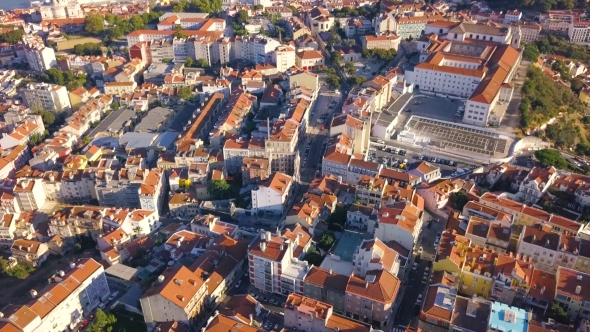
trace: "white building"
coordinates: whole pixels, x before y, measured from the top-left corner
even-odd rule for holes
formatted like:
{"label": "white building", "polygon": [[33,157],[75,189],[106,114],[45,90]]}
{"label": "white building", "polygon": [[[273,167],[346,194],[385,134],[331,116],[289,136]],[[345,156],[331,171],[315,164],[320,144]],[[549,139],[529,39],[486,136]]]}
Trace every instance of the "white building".
{"label": "white building", "polygon": [[167,181],[162,170],[160,169],[152,169],[148,174],[144,181],[138,189],[140,204],[141,208],[145,210],[156,211],[159,216],[167,189]]}
{"label": "white building", "polygon": [[41,41],[34,41],[29,43],[25,43],[24,52],[26,58],[31,70],[38,72],[43,72],[57,65],[54,49],[50,47],[46,47]]}
{"label": "white building", "polygon": [[261,183],[251,191],[252,199],[252,212],[257,212],[261,211],[267,213],[271,213],[277,215],[282,215],[283,211],[291,193],[293,181],[291,177],[282,173],[276,172],[271,175],[268,179]]}
{"label": "white building", "polygon": [[285,72],[296,64],[295,50],[292,46],[282,45],[275,49],[274,57],[274,61],[277,67],[277,71],[281,73]]}
{"label": "white building", "polygon": [[102,301],[107,299],[110,293],[103,266],[92,259],[83,259],[75,263],[70,263],[70,268],[66,271],[61,270],[51,279],[51,283],[41,291],[31,290],[32,301],[25,305],[8,305],[1,310],[4,315],[3,321],[14,328],[9,331],[38,331],[57,332],[74,329],[89,315],[97,308]]}
{"label": "white building", "polygon": [[437,180],[441,178],[441,173],[439,168],[427,162],[422,161],[414,168],[408,171],[408,173],[416,176],[420,178],[422,182],[426,183],[430,183]]}
{"label": "white building", "polygon": [[542,169],[538,167],[533,167],[529,173],[520,184],[517,196],[520,200],[526,203],[537,203],[558,177],[557,171],[554,167],[550,167]]}
{"label": "white building", "polygon": [[20,94],[25,104],[29,107],[33,107],[33,105],[40,105],[43,109],[58,112],[64,111],[68,114],[71,110],[71,105],[68,92],[66,87],[53,84],[43,83],[38,83],[34,84],[27,84],[27,86],[20,90]]}
{"label": "white building", "polygon": [[45,191],[44,191],[41,179],[20,179],[14,189],[14,195],[19,205],[21,211],[25,211],[36,210],[42,208],[46,201]]}
{"label": "white building", "polygon": [[311,32],[314,37],[320,33],[330,31],[330,30],[334,24],[334,18],[325,7],[319,6],[321,7],[315,7],[308,12],[305,19],[307,26],[311,27]]}
{"label": "white building", "polygon": [[532,257],[533,261],[535,265],[535,269],[539,269],[546,272],[553,273],[557,270],[558,251],[560,242],[560,234],[554,233],[551,231],[550,227],[530,226],[525,226],[519,238],[517,252],[518,255]]}
{"label": "white building", "polygon": [[297,225],[293,231],[287,230],[280,234],[272,234],[269,232],[262,233],[259,238],[250,248],[248,254],[250,283],[259,290],[265,293],[289,294],[292,293],[303,293],[302,286],[304,277],[307,272],[307,263],[300,260],[307,250],[311,242],[311,235],[305,231],[301,225]]}
{"label": "white building", "polygon": [[243,59],[248,60],[257,64],[272,62],[275,50],[282,45],[277,40],[259,35],[251,37],[237,36],[233,46],[233,50],[236,59]]}
{"label": "white building", "polygon": [[383,207],[379,210],[377,218],[378,222],[375,232],[375,238],[385,242],[394,241],[398,243],[406,249],[412,251],[417,240],[422,227],[422,211],[415,206],[410,202],[399,202],[390,207]]}

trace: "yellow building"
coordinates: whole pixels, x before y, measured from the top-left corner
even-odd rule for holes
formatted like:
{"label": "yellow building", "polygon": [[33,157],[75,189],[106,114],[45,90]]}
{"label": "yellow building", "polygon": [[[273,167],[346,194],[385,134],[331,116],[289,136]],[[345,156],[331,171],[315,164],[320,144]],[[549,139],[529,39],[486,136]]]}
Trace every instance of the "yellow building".
{"label": "yellow building", "polygon": [[494,251],[481,248],[471,245],[471,241],[466,237],[454,233],[446,232],[442,235],[436,260],[433,265],[433,271],[445,271],[449,273],[454,273],[459,279],[459,292],[467,296],[475,295],[483,297],[487,299],[493,286],[493,276],[497,255]]}
{"label": "yellow building", "polygon": [[66,158],[66,159],[63,166],[64,170],[70,169],[83,170],[88,166],[88,162],[86,156],[84,155],[71,155]]}
{"label": "yellow building", "polygon": [[441,237],[436,260],[433,265],[433,271],[445,271],[449,273],[455,273],[459,275],[461,271],[461,266],[464,253],[470,246],[470,240],[463,236],[449,232],[444,232]]}
{"label": "yellow building", "polygon": [[87,158],[88,162],[93,162],[101,158],[102,154],[102,151],[100,147],[96,146],[91,146],[87,151],[85,154],[86,158]]}
{"label": "yellow building", "polygon": [[462,266],[459,291],[464,294],[481,296],[486,299],[489,297],[491,288],[493,284],[493,275],[497,254],[493,251],[489,251],[475,247],[471,247],[466,250]]}

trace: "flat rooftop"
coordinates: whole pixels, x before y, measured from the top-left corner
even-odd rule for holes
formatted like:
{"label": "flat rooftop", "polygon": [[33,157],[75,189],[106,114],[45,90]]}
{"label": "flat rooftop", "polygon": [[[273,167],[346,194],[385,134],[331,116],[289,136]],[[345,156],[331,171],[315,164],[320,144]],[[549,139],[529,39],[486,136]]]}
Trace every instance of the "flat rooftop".
{"label": "flat rooftop", "polygon": [[147,112],[147,114],[140,123],[136,125],[134,131],[140,133],[156,133],[160,132],[166,128],[171,116],[174,111],[172,109],[160,107],[157,107]]}
{"label": "flat rooftop", "polygon": [[352,262],[353,255],[356,250],[363,240],[361,233],[346,230],[343,234],[341,238],[339,239],[337,244],[334,250],[334,254],[339,256],[343,261]]}
{"label": "flat rooftop", "polygon": [[127,122],[133,119],[137,116],[135,110],[131,109],[123,109],[125,110],[114,111],[105,118],[100,123],[97,127],[93,129],[89,135],[90,137],[94,137],[97,134],[103,132],[118,132],[122,130]]}
{"label": "flat rooftop", "polygon": [[412,116],[406,125],[404,131],[412,133],[416,135],[430,140],[429,144],[441,148],[461,151],[471,153],[475,153],[492,157],[495,156],[505,156],[508,152],[509,147],[507,139],[501,138],[499,134],[462,125],[441,121],[433,120],[421,117]]}

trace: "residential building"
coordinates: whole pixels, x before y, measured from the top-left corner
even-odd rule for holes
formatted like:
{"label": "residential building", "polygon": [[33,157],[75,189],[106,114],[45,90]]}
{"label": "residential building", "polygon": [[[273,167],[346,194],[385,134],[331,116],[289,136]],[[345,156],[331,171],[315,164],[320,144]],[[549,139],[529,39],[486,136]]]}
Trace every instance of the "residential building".
{"label": "residential building", "polygon": [[369,324],[365,324],[334,314],[332,305],[318,301],[314,299],[297,294],[290,294],[287,298],[284,313],[284,327],[287,329],[296,329],[299,331],[306,331],[331,332],[337,330],[352,330],[360,332],[363,331],[369,332],[373,330]]}
{"label": "residential building", "polygon": [[18,261],[25,264],[31,265],[34,267],[40,267],[50,254],[47,244],[39,241],[22,239],[18,239],[13,242],[10,250],[13,257]]}
{"label": "residential building", "polygon": [[368,147],[370,133],[369,127],[367,123],[352,116],[344,114],[340,115],[334,116],[330,127],[330,136],[337,135],[343,133],[347,135],[353,142],[354,149],[352,153],[357,154],[363,153]]}
{"label": "residential building", "polygon": [[319,78],[317,74],[307,71],[302,70],[300,71],[294,72],[289,75],[289,85],[291,88],[300,87],[306,87],[312,89],[316,92],[319,88]]}
{"label": "residential building", "polygon": [[251,184],[256,184],[266,180],[269,176],[271,174],[270,163],[269,159],[265,158],[255,158],[247,157],[242,160],[241,175],[242,173],[242,182],[244,186]]}
{"label": "residential building", "polygon": [[542,28],[541,24],[534,22],[524,22],[520,21],[518,22],[511,22],[512,25],[515,30],[515,36],[514,38],[518,39],[518,44],[525,43],[532,43],[539,39]]}
{"label": "residential building", "polygon": [[441,178],[440,169],[434,165],[424,161],[422,161],[412,168],[407,172],[420,178],[422,183],[430,183],[435,181]]}
{"label": "residential building", "polygon": [[303,294],[307,297],[313,298],[320,301],[331,304],[333,308],[333,311],[344,314],[346,310],[346,289],[349,277],[338,274],[330,270],[324,270],[316,266],[312,266],[305,277],[303,285]]}
{"label": "residential building", "polygon": [[488,298],[494,281],[493,276],[494,270],[494,266],[497,255],[494,251],[490,251],[473,246],[469,246],[463,253],[464,255],[459,267],[461,268],[460,281],[460,290],[465,293],[471,296],[477,295],[486,299]]}
{"label": "residential building", "polygon": [[551,186],[558,177],[557,170],[553,167],[548,167],[544,169],[537,167],[533,167],[524,180],[520,183],[519,190],[517,195],[518,199],[526,203],[537,203],[538,201]]}
{"label": "residential building", "polygon": [[236,225],[224,222],[222,222],[219,218],[212,215],[195,215],[190,225],[191,227],[191,231],[195,233],[202,234],[215,238],[223,234],[233,238],[236,235],[238,228]]}
{"label": "residential building", "polygon": [[292,178],[280,172],[275,172],[268,179],[260,183],[251,191],[252,197],[252,211],[256,213],[265,213],[277,215],[282,215],[285,211],[285,206],[292,190],[293,184]]}
{"label": "residential building", "polygon": [[188,326],[191,324],[191,320],[200,312],[207,294],[206,287],[202,287],[204,282],[202,278],[184,266],[168,268],[159,276],[157,280],[144,294],[140,300],[141,306],[145,321],[149,328],[153,328],[157,322],[173,320]]}
{"label": "residential building", "polygon": [[282,45],[275,49],[274,58],[278,72],[283,73],[287,71],[290,68],[296,65],[296,61],[295,50],[292,46]]}
{"label": "residential building", "polygon": [[536,268],[547,272],[554,273],[557,268],[558,252],[560,241],[560,234],[554,233],[551,231],[550,227],[544,226],[543,227],[539,226],[524,226],[519,239],[517,253],[523,256],[527,256],[532,257]]}
{"label": "residential building", "polygon": [[529,306],[534,310],[540,312],[546,312],[550,305],[555,299],[557,282],[556,277],[556,273],[549,273],[535,268],[531,280],[532,287],[530,287],[525,301],[525,305]]}
{"label": "residential building", "polygon": [[1,310],[6,317],[6,322],[13,327],[10,331],[46,331],[55,332],[73,329],[77,326],[98,307],[102,300],[106,300],[110,292],[103,266],[92,259],[82,259],[76,262],[71,262],[69,269],[60,271],[50,279],[50,284],[40,291],[33,289],[29,292],[32,298],[27,305],[8,305]]}
{"label": "residential building", "polygon": [[465,234],[465,236],[471,240],[471,244],[476,245],[489,250],[493,250],[502,253],[506,253],[508,250],[509,242],[511,235],[511,230],[509,225],[491,221],[476,217],[470,217]]}
{"label": "residential building", "polygon": [[41,73],[57,65],[54,49],[50,47],[46,47],[41,39],[32,39],[28,38],[24,43],[24,56],[29,64],[31,70]]}
{"label": "residential building", "polygon": [[131,82],[108,82],[104,84],[104,88],[105,94],[113,96],[121,96],[124,94],[129,93],[133,93],[137,87],[137,83],[135,81]]}
{"label": "residential building", "polygon": [[361,37],[362,49],[376,49],[393,50],[397,51],[402,38],[394,34],[390,33],[385,33],[376,36],[370,35],[366,35]]}
{"label": "residential building", "polygon": [[473,298],[457,297],[454,303],[453,313],[450,320],[450,326],[449,330],[454,331],[466,331],[483,332],[488,330],[488,323],[490,320],[490,316],[492,312],[492,306],[491,302],[482,300],[479,298]]}
{"label": "residential building", "polygon": [[369,229],[369,224],[371,223],[374,225],[370,228],[374,229],[377,222],[377,211],[372,207],[359,204],[353,204],[347,212],[347,226],[360,229],[365,230]]}
{"label": "residential building", "polygon": [[533,263],[522,259],[521,255],[514,255],[511,251],[509,254],[498,254],[495,264],[493,286],[491,290],[489,299],[509,305],[516,305],[524,302],[527,296],[528,291],[532,284],[532,278],[534,269]]}
{"label": "residential building", "polygon": [[71,244],[75,243],[77,237],[82,235],[89,236],[96,238],[103,233],[104,228],[105,208],[92,206],[69,206],[57,211],[50,217],[48,234],[51,236],[58,235],[63,238],[65,242]]}
{"label": "residential building", "polygon": [[307,26],[311,27],[311,35],[315,37],[317,35],[322,32],[327,32],[331,29],[334,24],[334,18],[325,7],[319,6],[311,9],[306,15],[305,19]]}
{"label": "residential building", "polygon": [[69,114],[71,111],[71,106],[69,96],[66,87],[53,84],[43,83],[36,83],[34,84],[28,84],[20,90],[20,94],[26,106],[31,107],[38,105],[44,109],[58,113],[63,111]]}
{"label": "residential building", "polygon": [[17,202],[18,202],[20,210],[23,211],[37,210],[43,207],[46,201],[46,198],[41,179],[34,179],[24,178],[18,180],[15,187],[13,192]]}
{"label": "residential building", "polygon": [[380,208],[377,217],[377,224],[374,231],[375,237],[383,242],[387,243],[394,240],[407,250],[412,251],[417,240],[422,226],[422,210],[410,202],[399,202],[389,206]]}
{"label": "residential building", "polygon": [[248,254],[250,283],[259,290],[265,293],[276,293],[280,294],[303,293],[303,280],[309,268],[306,262],[300,261],[310,244],[311,236],[299,224],[293,231],[287,230],[274,235],[269,232],[261,233],[250,248]]}
{"label": "residential building", "polygon": [[312,70],[317,69],[324,66],[324,58],[322,54],[318,51],[312,50],[307,50],[305,51],[301,51],[296,53],[295,64],[300,68],[304,70]]}
{"label": "residential building", "polygon": [[166,178],[162,169],[152,169],[147,175],[144,181],[139,187],[138,192],[141,209],[155,211],[160,214],[164,202],[164,198],[166,193],[168,184]]}
{"label": "residential building", "polygon": [[435,210],[443,208],[447,203],[451,194],[464,190],[469,193],[474,186],[472,183],[467,183],[460,179],[442,179],[429,184],[424,183],[416,190],[418,195],[420,195],[424,199],[426,207]]}
{"label": "residential building", "polygon": [[96,182],[96,195],[100,206],[134,207],[137,208],[141,207],[139,189],[146,179],[148,171],[136,167],[131,168],[125,168],[113,170],[98,170],[95,176]]}
{"label": "residential building", "polygon": [[353,184],[358,184],[362,176],[376,177],[379,173],[382,165],[377,163],[365,161],[361,159],[354,159],[354,158],[349,161],[348,170],[346,176],[346,183]]}
{"label": "residential building", "polygon": [[402,186],[414,186],[418,185],[422,180],[418,177],[409,173],[387,168],[381,168],[379,175],[379,177],[386,179],[390,184],[397,182]]}
{"label": "residential building", "polygon": [[585,282],[590,276],[589,274],[588,274],[562,267],[558,267],[556,275],[555,301],[563,308],[571,319],[575,319],[579,318],[586,319],[590,319],[590,313],[584,309],[586,304],[590,299],[590,292]]}
{"label": "residential building", "polygon": [[356,276],[353,272],[349,279],[346,288],[346,315],[360,321],[383,327],[387,324],[389,317],[396,311],[395,303],[401,283],[395,276],[386,270],[372,270],[367,272],[364,278]]}

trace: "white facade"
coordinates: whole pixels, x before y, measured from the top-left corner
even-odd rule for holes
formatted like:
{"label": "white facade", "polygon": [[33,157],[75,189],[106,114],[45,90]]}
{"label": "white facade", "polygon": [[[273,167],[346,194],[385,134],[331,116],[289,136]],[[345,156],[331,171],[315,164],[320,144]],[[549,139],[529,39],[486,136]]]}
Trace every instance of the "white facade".
{"label": "white facade", "polygon": [[271,177],[270,185],[264,184],[259,184],[257,189],[253,189],[251,192],[252,200],[252,211],[254,212],[263,211],[272,212],[273,214],[280,215],[284,212],[284,208],[290,193],[292,185],[291,178],[285,175],[281,175],[288,179],[288,182],[280,187],[273,185],[276,180],[276,173],[274,173],[275,178]]}
{"label": "white facade", "polygon": [[467,98],[472,94],[483,79],[484,73],[476,70],[478,65],[472,64],[463,64],[456,61],[448,61],[440,65],[460,67],[464,65],[468,67],[472,71],[467,71],[463,74],[454,72],[450,72],[440,71],[435,68],[424,68],[416,67],[414,71],[415,73],[415,85],[419,86],[420,90],[424,91],[455,95]]}
{"label": "white facade", "polygon": [[46,47],[42,45],[29,45],[24,48],[25,57],[30,66],[31,70],[38,72],[43,72],[57,65],[57,63],[54,50],[52,48]]}
{"label": "white facade", "polygon": [[40,104],[45,110],[51,110],[55,112],[59,112],[64,111],[68,113],[71,111],[71,105],[68,92],[66,87],[53,84],[41,83],[29,84],[24,88],[19,91],[25,104],[30,107],[36,104]]}
{"label": "white facade", "polygon": [[484,103],[467,100],[463,120],[464,123],[469,124],[480,126],[485,126],[491,109],[491,104]]}
{"label": "white facade", "polygon": [[40,179],[21,179],[17,184],[17,186],[14,191],[14,195],[18,203],[21,210],[22,211],[38,210],[38,209],[42,208],[46,201],[45,193]]}
{"label": "white facade", "polygon": [[279,46],[275,51],[275,61],[278,72],[282,73],[287,71],[291,67],[295,66],[296,62],[295,49],[290,46]]}

